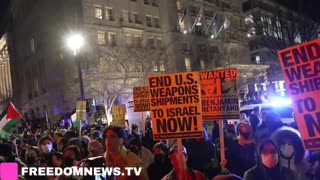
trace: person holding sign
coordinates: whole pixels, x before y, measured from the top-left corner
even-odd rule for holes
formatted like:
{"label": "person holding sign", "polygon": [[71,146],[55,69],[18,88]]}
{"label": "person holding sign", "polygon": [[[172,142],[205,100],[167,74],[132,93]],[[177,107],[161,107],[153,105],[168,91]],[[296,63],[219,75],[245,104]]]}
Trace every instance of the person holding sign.
{"label": "person holding sign", "polygon": [[280,153],[278,148],[275,143],[271,140],[267,139],[269,140],[264,140],[258,147],[257,152],[258,150],[258,160],[257,165],[245,172],[244,176],[244,180],[294,180],[295,178],[293,172],[287,168],[283,167],[280,166],[279,157],[280,157]]}
{"label": "person holding sign", "polygon": [[[183,157],[183,166],[182,168],[179,162],[178,147],[178,145],[177,144],[173,144],[169,151],[169,155],[171,162],[173,166],[173,170],[161,179],[164,180],[178,180],[182,179],[189,180],[189,179],[196,180],[207,180],[207,179],[201,172],[194,170],[188,168],[186,163],[188,158],[186,148],[184,147],[182,147]],[[181,171],[183,171],[183,173],[181,173],[185,175],[185,178],[180,177]]]}

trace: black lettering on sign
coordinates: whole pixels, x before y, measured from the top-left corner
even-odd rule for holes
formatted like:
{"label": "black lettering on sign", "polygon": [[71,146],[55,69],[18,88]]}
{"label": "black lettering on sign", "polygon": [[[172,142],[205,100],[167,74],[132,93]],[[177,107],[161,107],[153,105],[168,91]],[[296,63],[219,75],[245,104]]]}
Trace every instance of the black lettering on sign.
{"label": "black lettering on sign", "polygon": [[305,109],[306,110],[309,112],[312,112],[316,110],[317,106],[316,108],[316,101],[311,97],[307,97],[303,99],[298,99],[293,102],[296,103],[298,108],[299,113],[303,113]]}
{"label": "black lettering on sign", "polygon": [[305,121],[308,133],[310,137],[314,137],[316,136],[315,131],[315,129],[318,133],[319,135],[320,131],[320,112],[316,112],[315,114],[315,118],[312,114],[304,114],[304,116],[303,116]]}
{"label": "black lettering on sign", "polygon": [[150,77],[149,80],[149,87],[152,88],[160,87],[171,86],[172,83],[171,80],[170,76],[163,76],[159,77]]}
{"label": "black lettering on sign", "polygon": [[[176,132],[187,131],[198,130],[197,125],[197,117],[195,116],[191,116],[187,117],[182,117],[172,118],[164,119],[166,118],[160,119],[156,119],[156,125],[158,134],[159,133]],[[194,129],[191,128],[194,127]],[[193,127],[192,125],[193,123]]]}

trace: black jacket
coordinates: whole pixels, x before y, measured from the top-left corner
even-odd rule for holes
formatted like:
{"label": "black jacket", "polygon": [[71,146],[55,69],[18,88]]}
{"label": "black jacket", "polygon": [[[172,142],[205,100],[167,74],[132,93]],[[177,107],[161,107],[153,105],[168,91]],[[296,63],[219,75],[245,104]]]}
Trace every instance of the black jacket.
{"label": "black jacket", "polygon": [[262,165],[257,165],[245,172],[244,176],[244,180],[294,180],[295,178],[292,171],[287,168],[278,166],[272,169],[268,169],[266,168]]}

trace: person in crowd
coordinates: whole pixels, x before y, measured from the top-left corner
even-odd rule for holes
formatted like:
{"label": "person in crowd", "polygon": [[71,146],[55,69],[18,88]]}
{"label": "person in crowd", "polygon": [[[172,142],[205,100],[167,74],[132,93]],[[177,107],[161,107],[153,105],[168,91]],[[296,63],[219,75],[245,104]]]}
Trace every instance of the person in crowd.
{"label": "person in crowd", "polygon": [[278,148],[275,143],[271,140],[270,139],[266,139],[261,142],[258,146],[257,152],[258,156],[257,165],[246,171],[244,175],[244,180],[294,180],[295,178],[293,172],[289,169],[281,166],[279,161],[280,153]]}
{"label": "person in crowd", "polygon": [[240,122],[244,121],[248,121],[248,118],[246,114],[244,113],[240,113],[240,119],[239,117]]}
{"label": "person in crowd", "polygon": [[[26,149],[25,160],[26,158],[26,166],[29,167],[39,167],[40,165],[41,153],[40,149],[36,146],[31,146]],[[40,180],[44,178],[40,176],[32,176],[26,175],[25,178],[27,180],[35,180],[39,179]]]}
{"label": "person in crowd", "polygon": [[136,124],[132,124],[131,129],[131,134],[126,138],[131,139],[133,137],[141,139],[141,135],[139,131],[139,126]]}
{"label": "person in crowd", "polygon": [[63,136],[61,132],[55,132],[53,138],[53,146],[54,150],[58,151],[57,145],[59,141]]}
{"label": "person in crowd", "polygon": [[162,180],[177,180],[181,179],[181,175],[183,175],[186,177],[182,179],[186,179],[204,180],[208,180],[207,179],[204,174],[203,174],[200,172],[199,171],[188,168],[187,163],[188,157],[186,148],[183,146],[182,145],[183,159],[181,160],[179,160],[178,150],[178,146],[177,144],[173,144],[169,151],[169,155],[171,162],[173,166],[173,170],[168,173],[167,175],[162,178]]}
{"label": "person in crowd", "polygon": [[26,161],[26,165],[29,167],[36,167],[40,166],[41,153],[40,149],[36,146],[31,146],[27,148],[25,156]]}
{"label": "person in crowd", "polygon": [[92,140],[91,142],[90,140],[88,147],[88,151],[89,153],[87,157],[89,158],[93,157],[102,156],[104,151],[103,146],[98,140]]}
{"label": "person in crowd", "polygon": [[80,158],[83,158],[87,156],[86,151],[83,146],[83,142],[79,139],[81,138],[73,138],[69,140],[67,144],[67,147],[73,145],[77,146],[80,150]]}
{"label": "person in crowd", "polygon": [[214,159],[214,155],[215,147],[212,142],[209,141],[207,133],[203,128],[203,138],[192,139],[188,140],[184,144],[187,149],[188,153],[188,164],[189,168],[199,171],[205,174],[210,172],[207,172],[209,165],[213,160]]}
{"label": "person in crowd", "polygon": [[31,145],[28,144],[28,139],[24,139],[20,142],[22,143],[19,145],[18,151],[18,155],[24,163],[25,161],[26,163],[25,156],[27,148]]}
{"label": "person in crowd", "polygon": [[243,177],[245,171],[252,167],[256,164],[255,157],[255,149],[256,151],[255,141],[253,137],[252,130],[252,129],[249,123],[243,121],[238,124],[237,129],[238,135],[233,141],[227,142],[226,143],[226,147],[227,151],[226,154],[227,164],[226,168],[231,172],[241,177]]}
{"label": "person in crowd", "polygon": [[92,139],[90,140],[97,140],[102,143],[102,136],[100,131],[96,130],[94,130],[91,134],[90,138]]}
{"label": "person in crowd", "polygon": [[156,142],[153,139],[153,132],[151,122],[151,118],[149,117],[147,117],[145,121],[145,131],[142,137],[142,142],[143,146],[150,150],[151,152],[153,148],[153,147]]}
{"label": "person in crowd", "polygon": [[271,138],[277,145],[280,149],[280,165],[292,170],[295,174],[296,179],[299,180],[303,180],[307,179],[306,174],[309,168],[309,164],[308,164],[306,159],[305,158],[307,154],[307,153],[304,149],[302,140],[299,132],[296,130],[292,128],[288,127],[282,127],[274,132],[271,137]]}
{"label": "person in crowd", "polygon": [[272,111],[264,111],[262,114],[262,122],[258,127],[255,134],[255,138],[257,142],[260,142],[264,140],[264,139],[268,139],[274,131],[283,126],[285,125],[281,122],[280,115]]}
{"label": "person in crowd", "polygon": [[261,122],[260,123],[261,119],[261,108],[258,106],[256,106],[253,110],[251,114],[249,115],[248,119],[251,125],[253,133],[254,136],[256,131],[256,130],[259,125]]}
{"label": "person in crowd", "polygon": [[320,178],[320,150],[316,150],[312,152],[308,158],[308,162],[310,163],[310,167],[307,172],[306,175],[308,179],[309,180],[319,180]]}
{"label": "person in crowd", "polygon": [[128,142],[128,147],[130,151],[134,153],[141,159],[143,163],[145,168],[148,168],[151,163],[152,163],[153,159],[153,154],[146,148],[142,146],[142,144],[141,140],[135,137],[132,137]]}
{"label": "person in crowd", "polygon": [[147,170],[148,170],[149,179],[152,180],[159,180],[167,174],[172,170],[172,166],[168,155],[169,149],[167,145],[166,146],[163,142],[159,142],[155,144],[153,150],[154,156],[153,161],[149,166]]}
{"label": "person in crowd", "polygon": [[106,164],[106,167],[120,167],[122,173],[126,173],[124,170],[125,167],[133,167],[142,168],[142,172],[139,177],[132,176],[134,175],[128,176],[126,175],[117,177],[118,180],[129,180],[133,179],[148,180],[148,176],[146,171],[143,167],[143,163],[141,159],[135,154],[129,151],[125,148],[126,138],[125,132],[121,127],[112,125],[106,128],[103,133],[104,143],[105,141],[105,147],[107,151],[105,152],[104,156]]}
{"label": "person in crowd", "polygon": [[17,155],[13,153],[13,150],[11,145],[7,143],[0,143],[0,157],[2,157],[4,162],[6,162],[10,163],[14,162],[18,164],[18,174],[21,175],[21,171],[22,167],[26,167],[26,166],[20,159],[15,156]]}
{"label": "person in crowd", "polygon": [[61,161],[57,155],[53,148],[53,144],[52,140],[50,136],[42,136],[39,141],[38,144],[38,146],[41,152],[41,162],[42,166],[49,167],[56,167],[60,166],[61,162]]}
{"label": "person in crowd", "polygon": [[62,137],[64,138],[59,139],[58,143],[57,144],[57,148],[58,152],[63,152],[63,151],[67,144],[66,138]]}

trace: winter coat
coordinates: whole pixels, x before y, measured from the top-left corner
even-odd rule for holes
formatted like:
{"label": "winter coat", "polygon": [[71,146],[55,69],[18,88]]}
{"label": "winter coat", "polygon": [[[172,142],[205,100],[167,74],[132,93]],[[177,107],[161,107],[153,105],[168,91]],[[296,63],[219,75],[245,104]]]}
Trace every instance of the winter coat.
{"label": "winter coat", "polygon": [[297,180],[306,180],[308,179],[306,175],[310,167],[308,163],[307,163],[305,159],[305,155],[306,153],[304,149],[302,140],[298,131],[292,128],[288,127],[284,127],[279,129],[272,134],[271,139],[276,143],[279,148],[288,140],[292,143],[294,150],[294,156],[290,158],[287,158],[282,155],[280,155],[280,165],[287,168],[291,169],[294,173]]}

